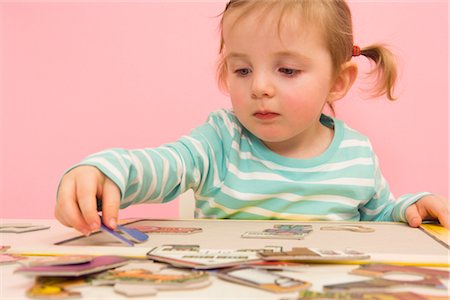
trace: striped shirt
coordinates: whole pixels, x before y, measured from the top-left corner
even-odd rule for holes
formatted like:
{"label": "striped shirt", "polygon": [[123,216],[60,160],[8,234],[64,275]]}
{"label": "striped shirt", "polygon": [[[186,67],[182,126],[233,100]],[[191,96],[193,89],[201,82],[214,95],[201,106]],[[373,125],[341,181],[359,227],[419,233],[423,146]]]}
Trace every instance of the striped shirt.
{"label": "striped shirt", "polygon": [[269,150],[261,141],[242,126],[232,111],[224,109],[211,113],[206,122],[175,142],[152,148],[131,150],[119,149],[110,149],[89,156],[78,165],[89,165],[97,167],[118,186],[121,192],[121,208],[138,203],[154,203],[170,201],[189,189],[194,189],[196,201],[195,217],[200,218],[261,219],[315,220],[380,221],[405,221],[405,211],[407,207],[429,193],[409,194],[394,198],[385,179],[381,174],[376,156],[368,139],[339,120],[324,115],[320,118],[323,125],[334,128],[334,137],[327,150],[317,157],[306,159],[298,159],[283,157]]}

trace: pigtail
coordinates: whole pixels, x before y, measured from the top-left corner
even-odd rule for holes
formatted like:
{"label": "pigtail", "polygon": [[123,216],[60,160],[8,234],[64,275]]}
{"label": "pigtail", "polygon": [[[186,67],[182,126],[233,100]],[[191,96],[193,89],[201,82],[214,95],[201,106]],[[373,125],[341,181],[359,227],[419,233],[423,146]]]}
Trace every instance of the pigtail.
{"label": "pigtail", "polygon": [[372,96],[375,97],[381,96],[385,94],[389,100],[396,100],[396,97],[392,94],[397,80],[397,71],[396,60],[395,56],[388,48],[383,45],[379,44],[375,44],[361,49],[360,54],[368,58],[373,61],[375,65],[369,73],[370,76],[376,76],[376,82]]}

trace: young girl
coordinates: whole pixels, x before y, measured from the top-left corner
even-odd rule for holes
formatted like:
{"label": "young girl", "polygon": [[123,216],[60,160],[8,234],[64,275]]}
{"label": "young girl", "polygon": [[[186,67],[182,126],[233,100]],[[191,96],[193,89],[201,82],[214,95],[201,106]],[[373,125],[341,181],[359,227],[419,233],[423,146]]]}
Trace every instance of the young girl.
{"label": "young girl", "polygon": [[204,218],[374,221],[403,221],[414,227],[419,226],[424,219],[435,219],[448,228],[449,209],[446,198],[428,193],[408,194],[395,199],[380,171],[376,156],[368,139],[339,120],[322,113],[323,109],[346,95],[357,75],[357,68],[351,57],[362,55],[375,62],[375,72],[379,81],[374,90],[374,95],[385,95],[392,100],[396,71],[392,55],[386,48],[376,45],[361,49],[353,44],[351,17],[347,4],[342,0],[231,0],[222,13],[220,59],[218,71],[219,84],[230,96],[233,110],[221,110],[211,113],[207,122],[176,142],[156,148],[135,150],[113,149],[91,155],[73,168],[62,178],[58,192],[55,215],[60,222],[87,234],[99,228],[100,222],[96,208],[96,199],[102,199],[103,218],[107,226],[115,229],[119,208],[142,202],[167,202],[189,189],[194,189],[196,200],[195,217]]}

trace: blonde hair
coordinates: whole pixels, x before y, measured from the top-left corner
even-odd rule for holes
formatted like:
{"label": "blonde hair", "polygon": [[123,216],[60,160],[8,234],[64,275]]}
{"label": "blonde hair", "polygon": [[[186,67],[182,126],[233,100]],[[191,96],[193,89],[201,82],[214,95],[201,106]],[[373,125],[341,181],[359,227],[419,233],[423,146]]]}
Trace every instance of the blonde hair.
{"label": "blonde hair", "polygon": [[[338,74],[343,64],[352,58],[353,43],[353,36],[351,12],[345,0],[230,0],[221,16],[220,28],[221,36],[219,55],[219,60],[217,70],[217,79],[220,88],[226,90],[226,81],[227,67],[224,54],[226,46],[223,37],[223,28],[224,20],[230,13],[239,9],[240,12],[236,19],[235,24],[241,19],[257,9],[267,14],[274,11],[273,8],[279,7],[278,31],[287,18],[287,15],[292,16],[296,13],[300,12],[302,17],[307,21],[319,26],[324,35],[324,40],[331,56],[334,75]],[[395,100],[393,92],[397,77],[397,71],[395,57],[391,51],[384,45],[380,44],[376,44],[361,48],[361,55],[365,56],[376,64],[369,73],[369,75],[375,75],[376,81],[371,96],[376,97],[386,94],[387,98],[391,100]]]}

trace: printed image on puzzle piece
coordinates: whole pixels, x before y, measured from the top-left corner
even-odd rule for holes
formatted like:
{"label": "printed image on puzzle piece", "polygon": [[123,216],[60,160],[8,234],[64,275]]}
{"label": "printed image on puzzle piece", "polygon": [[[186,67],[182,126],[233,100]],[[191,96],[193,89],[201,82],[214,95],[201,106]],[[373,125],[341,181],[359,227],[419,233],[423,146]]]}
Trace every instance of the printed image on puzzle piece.
{"label": "printed image on puzzle piece", "polygon": [[312,225],[297,225],[281,224],[277,224],[272,228],[266,229],[262,231],[254,231],[246,232],[240,236],[243,238],[247,238],[268,239],[302,239],[312,231]]}

